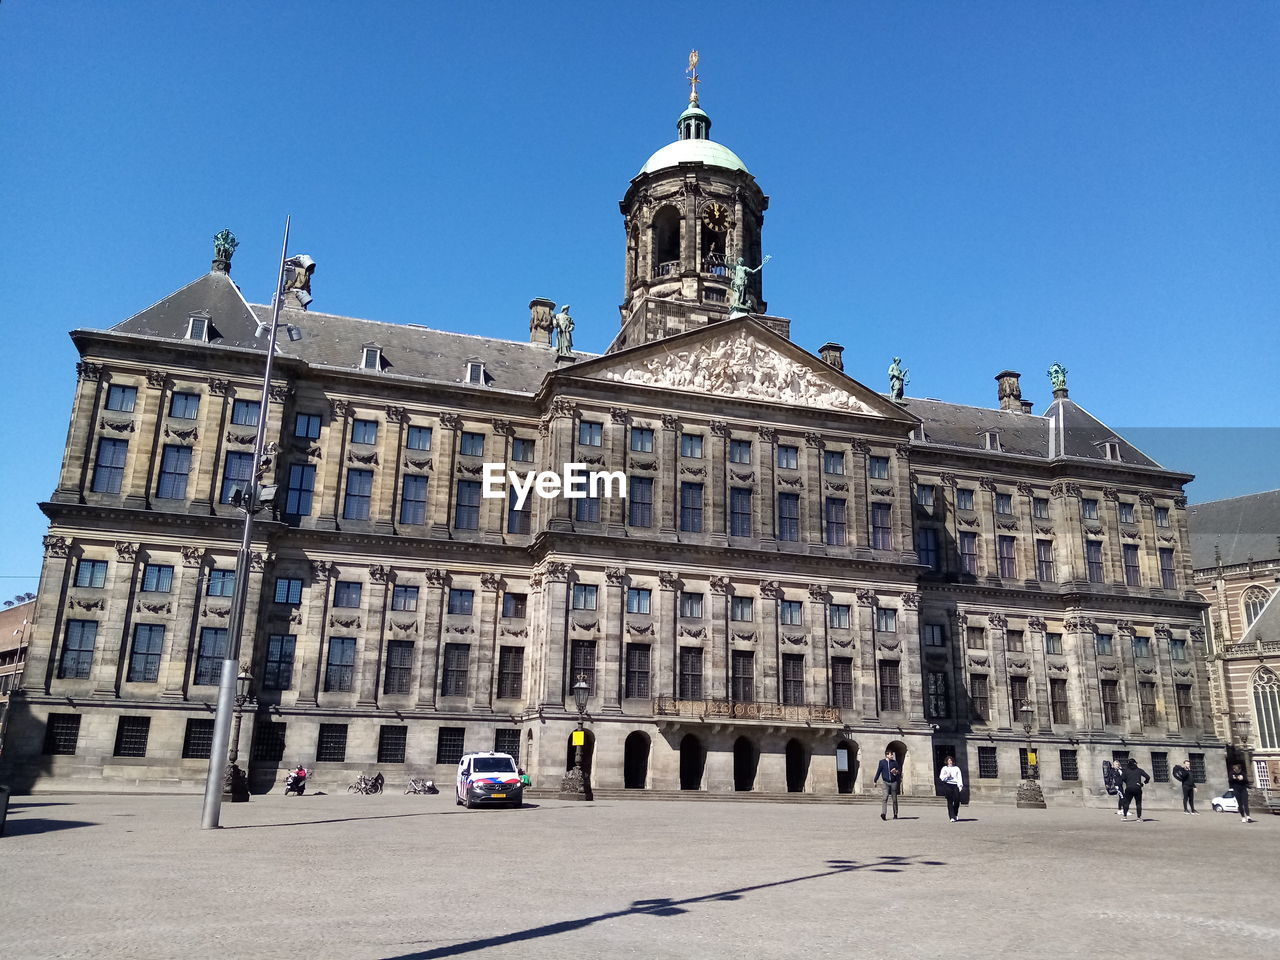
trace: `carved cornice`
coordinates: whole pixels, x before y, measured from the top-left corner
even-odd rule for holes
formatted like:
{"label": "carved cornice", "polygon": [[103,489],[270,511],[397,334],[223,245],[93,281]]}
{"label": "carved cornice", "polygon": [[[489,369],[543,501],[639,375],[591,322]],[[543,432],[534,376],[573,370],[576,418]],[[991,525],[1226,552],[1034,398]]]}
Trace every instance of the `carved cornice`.
{"label": "carved cornice", "polygon": [[496,435],[508,437],[514,435],[514,426],[510,421],[503,419],[497,419],[492,422],[492,432]]}
{"label": "carved cornice", "polygon": [[873,591],[864,589],[857,589],[855,593],[857,604],[862,607],[871,608],[878,605],[878,597]]}
{"label": "carved cornice", "polygon": [[196,567],[202,565],[206,557],[206,552],[204,548],[186,545],[180,548],[184,566],[191,567]]}
{"label": "carved cornice", "polygon": [[1081,490],[1079,485],[1074,483],[1065,483],[1061,482],[1053,484],[1050,490],[1051,497],[1055,499],[1061,499],[1065,497],[1072,497],[1079,498],[1081,494]]}
{"label": "carved cornice", "polygon": [[1042,633],[1046,631],[1046,622],[1043,618],[1037,617],[1030,617],[1027,622],[1028,628],[1032,631]]}
{"label": "carved cornice", "polygon": [[225,379],[211,378],[208,382],[211,395],[217,396],[226,396],[230,389],[230,382]]}
{"label": "carved cornice", "polygon": [[288,401],[294,392],[293,387],[288,384],[273,384],[269,387],[268,394],[269,401],[282,404]]}
{"label": "carved cornice", "polygon": [[777,432],[775,428],[762,426],[757,428],[757,432],[762,441],[769,443],[775,443],[777,439]]}
{"label": "carved cornice", "polygon": [[557,582],[567,581],[571,571],[570,565],[564,562],[550,561],[543,564],[540,571],[547,580]]}
{"label": "carved cornice", "polygon": [[709,578],[709,585],[713,594],[722,595],[727,594],[731,586],[730,578],[726,576],[713,576]]}
{"label": "carved cornice", "polygon": [[442,587],[448,582],[449,576],[448,571],[443,569],[433,568],[425,571],[423,575],[425,585],[433,587]]}
{"label": "carved cornice", "polygon": [[559,418],[574,417],[577,413],[577,406],[571,401],[563,397],[557,397],[552,400],[549,409],[549,413],[552,418]]}
{"label": "carved cornice", "polygon": [[311,573],[313,582],[324,582],[330,579],[336,572],[333,565],[330,562],[321,560],[310,560]]}
{"label": "carved cornice", "polygon": [[1154,497],[1149,493],[1140,493],[1137,498],[1141,504],[1148,506],[1154,506]]}
{"label": "carved cornice", "polygon": [[1005,629],[1007,626],[1007,618],[1002,614],[998,612],[994,612],[988,615],[987,619],[989,627],[997,629]]}
{"label": "carved cornice", "polygon": [[401,406],[387,406],[385,409],[385,415],[388,422],[402,425],[408,423],[410,418],[405,408]]}
{"label": "carved cornice", "polygon": [[658,577],[660,588],[666,590],[679,590],[682,586],[678,573],[667,571],[659,571]]}
{"label": "carved cornice", "polygon": [[612,422],[625,425],[630,422],[630,414],[629,410],[625,408],[616,407],[609,410]]}
{"label": "carved cornice", "polygon": [[917,592],[908,592],[901,595],[901,600],[904,608],[914,610],[918,608],[922,596]]}
{"label": "carved cornice", "polygon": [[605,570],[606,583],[611,586],[621,586],[625,583],[627,575],[626,570],[620,567],[610,567]]}
{"label": "carved cornice", "polygon": [[829,603],[832,598],[829,588],[826,584],[811,584],[808,588],[808,593],[811,600],[820,603]]}
{"label": "carved cornice", "polygon": [[681,422],[678,416],[669,414],[665,414],[660,417],[661,424],[664,429],[674,431],[680,429]]}
{"label": "carved cornice", "polygon": [[1091,618],[1083,616],[1074,615],[1064,618],[1064,630],[1071,633],[1094,633],[1096,630],[1095,622]]}
{"label": "carved cornice", "polygon": [[762,597],[775,600],[783,598],[783,592],[778,581],[774,580],[762,581],[760,587],[760,593]]}
{"label": "carved cornice", "polygon": [[114,543],[114,546],[119,560],[123,562],[132,563],[136,560],[137,553],[140,545],[138,543],[119,541]]}
{"label": "carved cornice", "polygon": [[167,374],[164,370],[148,369],[145,374],[148,385],[153,388],[161,389],[167,384],[169,379]]}
{"label": "carved cornice", "polygon": [[65,558],[68,554],[68,550],[69,544],[67,539],[60,536],[47,535],[43,537],[42,543],[46,556],[56,558]]}
{"label": "carved cornice", "polygon": [[713,421],[710,425],[711,433],[715,436],[723,438],[728,437],[731,431],[727,423],[723,421]]}
{"label": "carved cornice", "polygon": [[1105,487],[1102,492],[1105,499],[1109,501],[1116,502],[1119,500],[1119,491],[1111,487]]}
{"label": "carved cornice", "polygon": [[438,416],[438,421],[441,429],[460,430],[463,426],[461,417],[456,414],[448,412],[441,412]]}
{"label": "carved cornice", "polygon": [[805,446],[816,449],[820,449],[824,447],[824,441],[821,435],[817,433],[809,432],[804,435]]}
{"label": "carved cornice", "polygon": [[394,579],[392,567],[386,565],[372,564],[368,568],[371,581],[377,583],[388,583]]}
{"label": "carved cornice", "polygon": [[103,370],[103,365],[88,361],[81,361],[76,364],[77,379],[92,382],[96,382],[100,380]]}

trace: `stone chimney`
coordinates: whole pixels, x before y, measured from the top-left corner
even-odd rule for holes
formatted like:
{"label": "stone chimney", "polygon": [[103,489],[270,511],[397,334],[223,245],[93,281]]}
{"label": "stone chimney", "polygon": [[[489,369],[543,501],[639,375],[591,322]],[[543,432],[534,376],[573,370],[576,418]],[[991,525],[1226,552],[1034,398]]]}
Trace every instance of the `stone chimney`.
{"label": "stone chimney", "polygon": [[1006,369],[994,376],[998,383],[998,394],[999,408],[1004,411],[1021,413],[1028,412],[1029,404],[1023,404],[1020,386],[1020,373]]}
{"label": "stone chimney", "polygon": [[828,342],[819,348],[819,353],[823,361],[838,370],[843,371],[844,369],[842,357],[843,347],[836,343],[832,342]]}
{"label": "stone chimney", "polygon": [[211,265],[211,272],[229,275],[231,268],[231,261],[238,242],[235,236],[228,229],[224,229],[214,236],[215,256]]}
{"label": "stone chimney", "polygon": [[535,298],[529,302],[530,316],[530,342],[550,346],[553,323],[552,318],[555,306],[555,301],[539,298]]}

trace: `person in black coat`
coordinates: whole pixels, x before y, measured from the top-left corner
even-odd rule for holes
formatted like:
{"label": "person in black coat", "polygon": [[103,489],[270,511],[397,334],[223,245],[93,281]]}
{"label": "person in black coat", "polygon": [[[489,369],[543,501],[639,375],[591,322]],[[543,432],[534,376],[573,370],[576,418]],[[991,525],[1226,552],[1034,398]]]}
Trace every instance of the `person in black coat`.
{"label": "person in black coat", "polygon": [[1123,772],[1123,792],[1122,819],[1128,821],[1128,814],[1131,802],[1136,802],[1136,821],[1142,821],[1142,797],[1143,785],[1151,780],[1150,775],[1138,767],[1135,759],[1129,758]]}
{"label": "person in black coat", "polygon": [[1184,813],[1192,815],[1197,815],[1195,808],[1195,783],[1189,759],[1186,759],[1182,764],[1176,765],[1173,770],[1173,776],[1181,784]]}
{"label": "person in black coat", "polygon": [[1249,780],[1241,764],[1237,763],[1232,765],[1228,779],[1237,803],[1239,812],[1243,823],[1255,822],[1250,815],[1248,794]]}

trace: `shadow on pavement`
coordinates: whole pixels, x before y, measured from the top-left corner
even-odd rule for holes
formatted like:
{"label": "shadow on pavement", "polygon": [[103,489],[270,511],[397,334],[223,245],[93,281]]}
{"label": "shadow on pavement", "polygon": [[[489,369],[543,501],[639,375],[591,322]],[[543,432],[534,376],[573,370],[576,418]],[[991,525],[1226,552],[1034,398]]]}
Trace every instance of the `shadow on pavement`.
{"label": "shadow on pavement", "polygon": [[31,835],[67,829],[101,825],[96,823],[85,821],[63,820],[55,820],[42,818],[26,819],[11,819],[6,823],[3,838],[11,838],[15,836]]}
{"label": "shadow on pavement", "polygon": [[446,815],[462,815],[468,812],[461,809],[449,810],[420,812],[416,813],[380,815],[373,816],[340,818],[317,820],[304,820],[281,823],[259,824],[243,824],[230,826],[223,825],[223,829],[232,830],[278,827],[292,827],[360,821],[405,818]]}
{"label": "shadow on pavement", "polygon": [[452,957],[503,945],[515,944],[575,931],[599,922],[633,916],[669,917],[687,913],[690,906],[702,903],[742,900],[746,893],[863,870],[894,873],[916,866],[944,866],[944,861],[920,860],[910,856],[885,856],[866,863],[849,860],[828,860],[826,870],[812,874],[676,900],[668,898],[635,901],[629,908],[577,919],[553,923],[507,934],[467,941],[417,952],[387,957],[382,960],[435,960],[439,958]]}
{"label": "shadow on pavement", "polygon": [[14,810],[26,808],[54,806],[71,805],[66,802],[31,802],[18,801],[9,803],[9,809]]}

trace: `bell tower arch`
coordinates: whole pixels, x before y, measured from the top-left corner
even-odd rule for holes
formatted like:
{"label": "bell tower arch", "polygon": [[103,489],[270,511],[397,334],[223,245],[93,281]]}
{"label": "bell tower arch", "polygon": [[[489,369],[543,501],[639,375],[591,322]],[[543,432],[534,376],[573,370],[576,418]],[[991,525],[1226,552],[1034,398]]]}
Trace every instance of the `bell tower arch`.
{"label": "bell tower arch", "polygon": [[[626,239],[626,266],[620,330],[610,350],[647,342],[728,318],[734,303],[733,267],[739,257],[753,270],[761,265],[763,217],[769,201],[743,162],[729,147],[710,139],[711,119],[699,104],[696,50],[690,57],[691,88],[687,107],[676,120],[677,139],[655,152],[633,178],[620,204]],[[747,274],[745,290],[755,315],[765,314],[767,307],[762,291],[762,270]],[[775,321],[784,335],[789,334],[787,321]]]}

